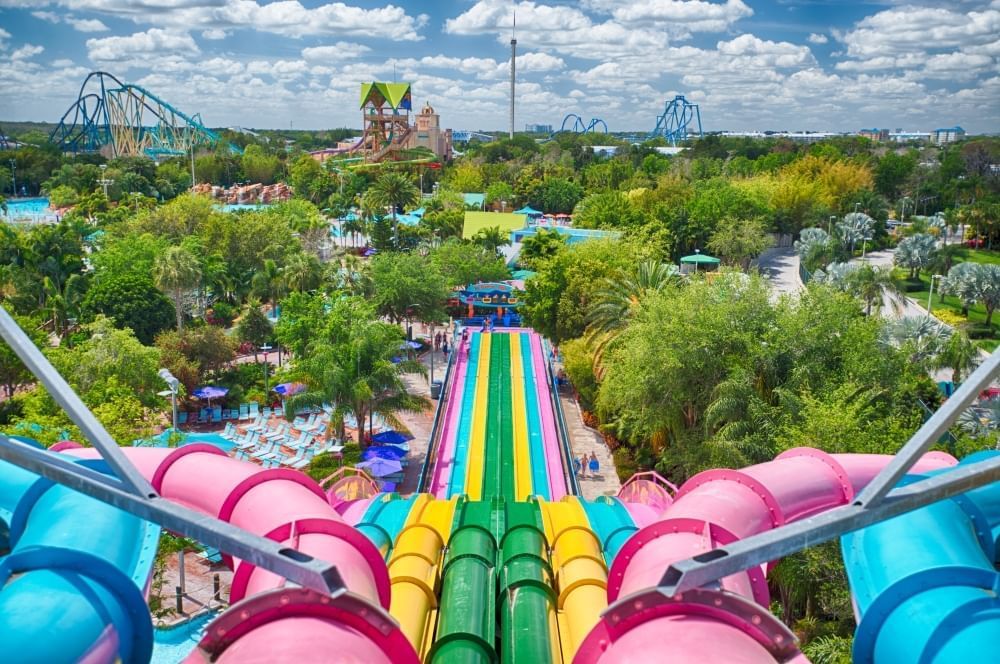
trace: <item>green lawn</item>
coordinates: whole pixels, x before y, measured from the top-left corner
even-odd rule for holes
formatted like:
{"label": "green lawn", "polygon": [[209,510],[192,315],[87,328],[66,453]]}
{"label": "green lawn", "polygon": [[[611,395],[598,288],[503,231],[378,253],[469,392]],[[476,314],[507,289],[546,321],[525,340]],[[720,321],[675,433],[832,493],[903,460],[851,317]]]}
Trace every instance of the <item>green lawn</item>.
{"label": "green lawn", "polygon": [[[935,290],[931,304],[932,313],[944,310],[948,310],[961,316],[962,304],[958,298],[951,296],[942,297],[938,291],[939,283],[935,285]],[[976,344],[989,352],[993,351],[1000,342],[1000,311],[996,311],[991,322],[994,333],[990,338],[974,340]],[[921,274],[919,278],[924,287],[919,290],[908,292],[907,296],[912,297],[922,308],[927,306],[929,291],[929,275]],[[978,303],[969,309],[968,321],[981,326],[985,321],[986,317],[985,307]],[[1000,256],[995,252],[983,252],[968,250],[970,254],[984,253],[994,261],[1000,262]],[[902,280],[907,277],[908,271],[902,268],[896,268],[893,275]]]}
{"label": "green lawn", "polygon": [[1000,264],[1000,251],[988,251],[984,249],[972,249],[964,248],[957,253],[956,258],[956,262],[972,262],[985,263]]}

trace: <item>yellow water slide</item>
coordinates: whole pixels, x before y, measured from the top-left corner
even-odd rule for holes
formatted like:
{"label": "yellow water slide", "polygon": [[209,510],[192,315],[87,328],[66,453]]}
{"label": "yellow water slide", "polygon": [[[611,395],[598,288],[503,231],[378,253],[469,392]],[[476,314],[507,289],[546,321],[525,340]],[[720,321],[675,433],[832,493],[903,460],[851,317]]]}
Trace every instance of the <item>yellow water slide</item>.
{"label": "yellow water slide", "polygon": [[576,496],[566,496],[559,502],[539,501],[551,554],[551,563],[558,595],[557,616],[563,661],[571,662],[582,641],[598,621],[601,613],[606,607],[607,569],[599,540],[592,530],[583,506]]}
{"label": "yellow water slide", "polygon": [[476,385],[473,409],[473,423],[467,463],[467,476],[465,491],[469,500],[475,501],[481,500],[483,483],[486,430],[488,402],[488,389],[490,369],[490,353],[492,337],[491,333],[481,333],[481,339],[476,379]]}
{"label": "yellow water slide", "polygon": [[390,613],[400,624],[401,630],[422,658],[426,656],[434,636],[438,610],[437,599],[440,585],[442,554],[451,532],[458,497],[447,500],[436,500],[428,494],[421,494],[415,498],[405,525],[398,535],[388,566],[392,590]]}
{"label": "yellow water slide", "polygon": [[532,477],[528,438],[528,423],[526,409],[526,397],[523,371],[521,345],[521,336],[513,333],[510,337],[511,350],[510,356],[516,359],[511,362],[512,376],[512,404],[514,444],[514,453],[513,457],[515,481],[515,498],[519,501],[525,501],[532,493]]}

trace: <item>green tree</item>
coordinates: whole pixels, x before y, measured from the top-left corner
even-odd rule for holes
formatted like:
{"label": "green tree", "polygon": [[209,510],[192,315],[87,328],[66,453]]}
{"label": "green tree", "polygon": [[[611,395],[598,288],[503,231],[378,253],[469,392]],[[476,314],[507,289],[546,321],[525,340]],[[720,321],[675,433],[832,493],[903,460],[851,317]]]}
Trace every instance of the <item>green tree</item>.
{"label": "green tree", "polygon": [[510,233],[497,226],[480,229],[471,239],[472,242],[478,245],[488,252],[495,256],[500,253],[500,247],[510,245]]}
{"label": "green tree", "polygon": [[902,187],[917,167],[917,157],[913,154],[900,155],[893,151],[889,151],[883,157],[878,160],[874,170],[874,178],[875,190],[880,194],[890,200],[898,199]]}
{"label": "green tree", "polygon": [[[7,399],[11,399],[14,395],[16,389],[21,386],[33,381],[33,374],[27,369],[14,352],[4,341],[0,340],[0,383],[4,388]],[[14,320],[36,345],[41,349],[47,345],[47,336],[39,321],[31,317],[14,314]]]}
{"label": "green tree", "polygon": [[286,293],[286,283],[283,269],[272,259],[265,259],[262,269],[253,275],[251,283],[253,293],[258,296],[274,310],[276,303]]}
{"label": "green tree", "polygon": [[484,184],[482,171],[478,166],[473,163],[467,162],[461,162],[452,169],[448,176],[448,182],[452,190],[459,192],[477,193],[483,191]]}
{"label": "green tree", "polygon": [[316,290],[320,287],[322,278],[322,266],[316,256],[300,252],[291,256],[283,269],[283,277],[289,291],[299,291],[299,292]]}
{"label": "green tree", "polygon": [[952,369],[952,382],[958,384],[962,382],[962,377],[971,372],[980,364],[980,355],[978,347],[972,342],[964,331],[956,330],[951,335],[936,359],[936,367],[940,369]]}
{"label": "green tree", "polygon": [[237,335],[240,340],[251,344],[254,350],[254,356],[256,361],[258,348],[273,338],[274,329],[270,321],[264,313],[258,300],[250,300],[247,304],[247,308],[237,327]]}
{"label": "green tree", "polygon": [[436,321],[444,318],[444,303],[448,296],[449,290],[442,275],[428,258],[415,254],[388,253],[375,256],[370,263],[370,275],[374,293],[373,302],[379,315],[385,316],[396,323],[413,316],[425,321]]}
{"label": "green tree", "polygon": [[728,262],[739,267],[744,271],[748,270],[752,258],[758,256],[771,245],[771,238],[766,234],[764,223],[759,218],[751,219],[741,219],[733,217],[725,217],[720,222],[708,243],[708,248],[718,254]]}
{"label": "green tree", "polygon": [[504,280],[510,277],[509,271],[501,258],[483,248],[470,243],[453,239],[443,243],[429,253],[430,264],[443,276],[445,285],[449,287],[464,286],[471,284]]}
{"label": "green tree", "polygon": [[335,179],[331,173],[324,169],[320,163],[307,154],[302,154],[291,164],[289,181],[296,195],[313,203],[318,203],[327,199],[336,188]]}
{"label": "green tree", "polygon": [[90,287],[82,303],[83,320],[94,320],[99,314],[113,319],[118,326],[131,329],[139,341],[145,344],[151,344],[158,333],[171,326],[174,319],[174,309],[171,303],[155,285],[148,274],[126,273],[99,279]]}
{"label": "green tree", "polygon": [[581,201],[577,206],[574,212],[574,226],[582,228],[609,229],[625,229],[637,227],[644,223],[644,215],[630,200],[623,192],[609,191],[590,195]]}
{"label": "green tree", "polygon": [[258,145],[250,145],[244,150],[241,160],[242,169],[248,181],[255,183],[270,184],[274,182],[281,164],[277,157],[266,154],[263,148]]}
{"label": "green tree", "polygon": [[906,268],[910,271],[909,276],[910,280],[916,280],[920,271],[928,267],[934,262],[937,250],[935,237],[927,234],[916,234],[903,239],[898,245],[893,258],[896,265]]}
{"label": "green tree", "polygon": [[418,189],[407,176],[396,172],[387,172],[380,176],[368,191],[366,197],[371,199],[372,204],[383,209],[390,208],[391,212],[394,240],[397,246],[399,242],[397,215],[397,209],[415,205],[420,198]]}
{"label": "green tree", "polygon": [[570,213],[583,196],[583,188],[577,183],[565,178],[555,177],[548,177],[530,191],[527,203],[548,213]]}
{"label": "green tree", "polygon": [[177,329],[181,330],[183,326],[183,299],[185,294],[199,285],[202,276],[201,268],[197,259],[191,252],[181,246],[172,246],[156,258],[153,267],[153,277],[157,286],[169,295],[174,305],[176,316]]}
{"label": "green tree", "polygon": [[507,182],[500,181],[491,183],[487,188],[485,192],[487,205],[493,205],[505,200],[513,210],[514,194],[514,190]]}
{"label": "green tree", "polygon": [[519,264],[523,267],[531,269],[542,261],[552,257],[568,245],[563,234],[555,230],[550,230],[539,228],[535,234],[524,238],[518,258]]}

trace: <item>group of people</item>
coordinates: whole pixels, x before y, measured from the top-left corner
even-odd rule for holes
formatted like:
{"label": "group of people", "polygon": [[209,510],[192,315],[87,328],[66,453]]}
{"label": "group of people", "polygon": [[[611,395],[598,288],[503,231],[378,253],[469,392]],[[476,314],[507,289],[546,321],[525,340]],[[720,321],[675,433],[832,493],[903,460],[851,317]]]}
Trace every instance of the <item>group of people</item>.
{"label": "group of people", "polygon": [[448,352],[448,341],[447,334],[443,334],[439,332],[434,335],[434,349],[435,351],[439,350],[447,355]]}
{"label": "group of people", "polygon": [[574,457],[573,462],[576,475],[581,478],[585,477],[588,470],[590,471],[591,477],[596,477],[600,469],[600,465],[595,453],[592,451],[589,458],[585,452],[578,457]]}

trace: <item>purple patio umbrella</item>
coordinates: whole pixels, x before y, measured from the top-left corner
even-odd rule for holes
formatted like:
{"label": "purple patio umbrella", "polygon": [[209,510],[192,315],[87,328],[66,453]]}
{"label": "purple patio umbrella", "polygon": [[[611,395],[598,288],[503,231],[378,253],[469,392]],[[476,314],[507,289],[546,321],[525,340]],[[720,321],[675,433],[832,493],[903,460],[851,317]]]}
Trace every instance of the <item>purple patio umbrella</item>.
{"label": "purple patio umbrella", "polygon": [[393,460],[378,458],[369,460],[358,463],[355,467],[364,469],[369,474],[376,477],[382,477],[400,472],[403,469],[401,463],[397,460]]}
{"label": "purple patio umbrella", "polygon": [[204,399],[208,400],[211,406],[211,399],[221,398],[226,396],[229,390],[228,388],[216,386],[203,386],[195,389],[192,393],[193,396],[199,399]]}
{"label": "purple patio umbrella", "polygon": [[306,385],[298,382],[294,382],[290,383],[284,383],[277,385],[273,388],[273,391],[285,397],[297,394],[306,390]]}

